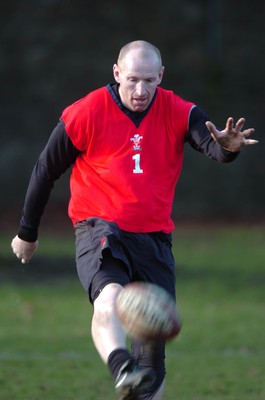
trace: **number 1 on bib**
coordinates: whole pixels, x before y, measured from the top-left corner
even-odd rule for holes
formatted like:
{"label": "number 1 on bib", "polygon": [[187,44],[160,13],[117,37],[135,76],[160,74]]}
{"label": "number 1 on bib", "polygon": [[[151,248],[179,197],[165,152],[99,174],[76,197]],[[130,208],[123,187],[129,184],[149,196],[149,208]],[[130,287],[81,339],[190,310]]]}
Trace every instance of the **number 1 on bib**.
{"label": "number 1 on bib", "polygon": [[135,168],[133,169],[133,173],[137,174],[139,173],[143,173],[143,169],[140,168],[140,154],[135,154],[132,158],[135,162]]}

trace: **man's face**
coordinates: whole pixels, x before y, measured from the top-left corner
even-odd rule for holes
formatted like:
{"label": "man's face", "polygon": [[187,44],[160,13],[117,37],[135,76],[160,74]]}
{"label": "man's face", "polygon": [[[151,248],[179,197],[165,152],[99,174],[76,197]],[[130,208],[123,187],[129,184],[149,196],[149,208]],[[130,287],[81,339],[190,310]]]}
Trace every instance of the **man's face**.
{"label": "man's face", "polygon": [[164,67],[161,67],[155,54],[151,53],[145,54],[141,54],[136,50],[127,54],[121,64],[115,64],[113,68],[114,76],[115,80],[119,83],[119,93],[123,104],[129,109],[136,112],[141,112],[145,111],[151,102],[155,93],[157,86],[161,82],[164,71]]}

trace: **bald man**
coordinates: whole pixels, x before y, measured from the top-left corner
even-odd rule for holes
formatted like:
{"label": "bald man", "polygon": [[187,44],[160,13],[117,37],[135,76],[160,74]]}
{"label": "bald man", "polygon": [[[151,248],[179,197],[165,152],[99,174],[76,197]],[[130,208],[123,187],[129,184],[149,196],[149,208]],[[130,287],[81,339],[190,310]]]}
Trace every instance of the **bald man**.
{"label": "bald man", "polygon": [[71,166],[72,172],[70,180],[71,196],[69,204],[69,216],[72,220],[76,236],[76,262],[78,275],[93,307],[92,336],[96,349],[113,376],[117,393],[119,399],[159,400],[163,398],[165,371],[165,342],[157,342],[152,345],[132,339],[130,351],[126,345],[126,336],[115,310],[115,299],[126,284],[135,281],[151,282],[163,287],[175,299],[175,262],[171,251],[172,241],[171,233],[174,227],[171,215],[175,188],[182,168],[184,143],[188,143],[196,150],[219,162],[229,162],[235,159],[243,147],[258,142],[248,138],[254,129],[243,130],[244,118],[239,119],[235,124],[231,117],[227,119],[225,128],[219,131],[202,110],[192,102],[184,100],[173,92],[160,88],[164,72],[160,51],[150,43],[140,40],[126,44],[121,50],[113,71],[115,82],[90,93],[64,110],[57,125],[52,133],[33,170],[28,187],[18,232],[11,244],[13,251],[23,264],[29,262],[38,245],[38,232],[40,221],[55,181]]}

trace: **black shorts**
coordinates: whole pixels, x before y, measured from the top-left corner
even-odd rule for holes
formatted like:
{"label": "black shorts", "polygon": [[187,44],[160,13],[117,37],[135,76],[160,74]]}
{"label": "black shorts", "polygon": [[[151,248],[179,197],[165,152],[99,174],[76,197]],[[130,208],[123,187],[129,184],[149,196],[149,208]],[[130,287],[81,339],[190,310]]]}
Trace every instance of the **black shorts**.
{"label": "black shorts", "polygon": [[92,218],[78,223],[75,228],[76,238],[76,262],[79,278],[92,303],[103,288],[110,283],[117,283],[123,286],[128,283],[134,281],[144,281],[157,284],[165,289],[175,298],[175,261],[171,250],[172,244],[172,239],[170,234],[166,234],[162,232],[144,233],[132,233],[121,230],[115,223],[98,218]]}

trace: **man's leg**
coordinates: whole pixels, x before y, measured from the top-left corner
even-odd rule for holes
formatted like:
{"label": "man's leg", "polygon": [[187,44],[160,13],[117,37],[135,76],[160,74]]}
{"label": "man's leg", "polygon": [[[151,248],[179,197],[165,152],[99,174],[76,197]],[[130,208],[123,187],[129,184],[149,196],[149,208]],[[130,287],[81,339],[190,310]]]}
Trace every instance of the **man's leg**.
{"label": "man's leg", "polygon": [[139,369],[133,357],[128,351],[126,347],[126,336],[116,312],[115,307],[115,301],[118,294],[122,289],[121,285],[114,283],[106,285],[100,292],[94,303],[94,313],[92,321],[92,335],[94,343],[102,359],[109,367],[112,374],[116,380],[116,388],[120,400],[131,399],[136,399],[136,396],[149,391],[155,380],[155,374],[151,368]]}
{"label": "man's leg", "polygon": [[152,398],[151,400],[161,400],[163,399],[164,387],[165,381],[163,381],[159,389],[156,393]]}
{"label": "man's leg", "polygon": [[126,336],[115,310],[115,301],[117,296],[122,289],[121,285],[114,283],[112,283],[105,286],[94,302],[94,312],[92,322],[92,335],[95,346],[105,364],[107,364],[109,355],[115,350],[120,348],[122,349],[126,349]]}
{"label": "man's leg", "polygon": [[161,400],[163,397],[163,392],[165,380],[165,341],[157,341],[150,343],[142,343],[136,340],[132,342],[132,353],[135,358],[140,369],[151,368],[155,373],[156,379],[149,391],[145,393],[141,394],[137,400]]}
{"label": "man's leg", "polygon": [[137,400],[162,400],[163,398],[164,391],[164,387],[165,381],[163,381],[161,385],[157,390],[155,393],[150,394],[140,395],[138,399],[137,397]]}

